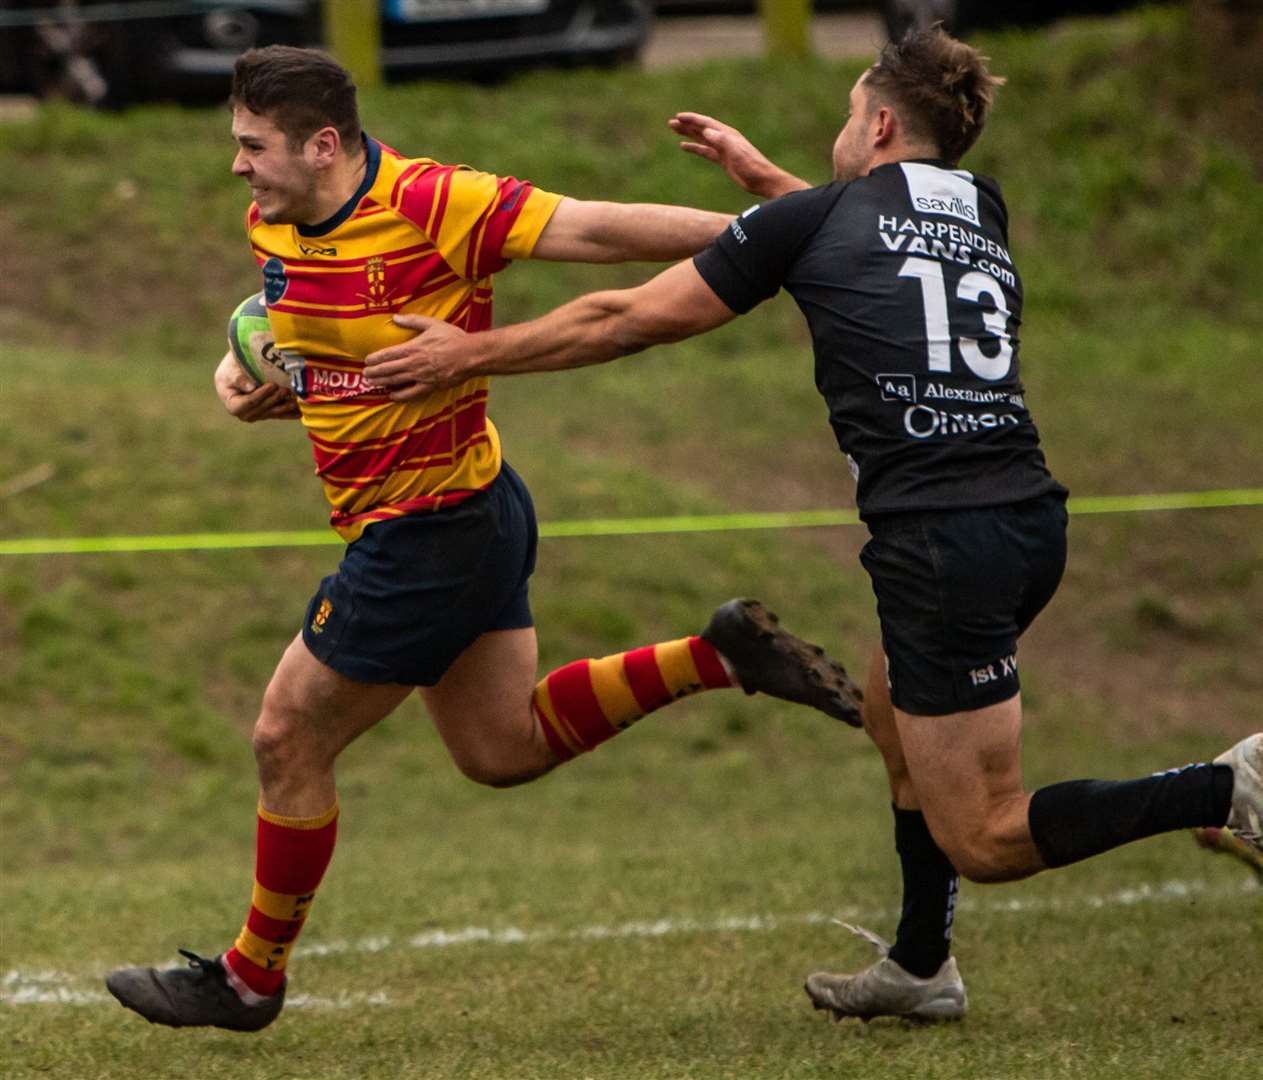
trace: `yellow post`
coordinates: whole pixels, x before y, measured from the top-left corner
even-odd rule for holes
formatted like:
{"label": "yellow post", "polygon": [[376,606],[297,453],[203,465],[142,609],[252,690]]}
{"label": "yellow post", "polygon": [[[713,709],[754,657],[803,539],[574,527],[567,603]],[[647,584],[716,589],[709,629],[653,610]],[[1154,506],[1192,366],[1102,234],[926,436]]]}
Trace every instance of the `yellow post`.
{"label": "yellow post", "polygon": [[334,57],[349,70],[358,88],[378,87],[382,81],[380,50],[380,34],[381,0],[323,0],[323,27],[325,44]]}
{"label": "yellow post", "polygon": [[810,29],[812,0],[758,0],[764,27],[764,35],[769,55],[781,58],[803,58],[811,54]]}

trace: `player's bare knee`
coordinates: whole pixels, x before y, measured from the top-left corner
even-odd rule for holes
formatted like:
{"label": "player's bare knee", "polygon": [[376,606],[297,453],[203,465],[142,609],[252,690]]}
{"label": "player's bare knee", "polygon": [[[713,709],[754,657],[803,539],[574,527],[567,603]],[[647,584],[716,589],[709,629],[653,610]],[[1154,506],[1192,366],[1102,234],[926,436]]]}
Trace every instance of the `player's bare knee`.
{"label": "player's bare knee", "polygon": [[269,708],[265,702],[265,707],[255,725],[252,736],[252,747],[257,766],[261,777],[278,777],[303,767],[310,757],[311,746],[309,735],[305,737],[306,728],[298,715],[290,711],[273,707]]}

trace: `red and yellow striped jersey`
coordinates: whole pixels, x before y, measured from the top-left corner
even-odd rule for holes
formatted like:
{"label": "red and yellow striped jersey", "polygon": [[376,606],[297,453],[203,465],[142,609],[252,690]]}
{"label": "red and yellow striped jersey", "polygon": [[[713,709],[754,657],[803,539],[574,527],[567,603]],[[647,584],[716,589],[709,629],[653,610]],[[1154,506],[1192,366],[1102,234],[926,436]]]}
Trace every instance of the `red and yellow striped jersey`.
{"label": "red and yellow striped jersey", "polygon": [[301,413],[331,507],[331,524],[349,543],[371,522],[450,505],[488,486],[500,471],[500,440],[486,413],[488,378],[477,378],[414,402],[398,403],[363,382],[363,357],[376,350],[406,340],[414,333],[392,323],[392,315],[405,311],[440,318],[473,333],[491,326],[491,275],[516,258],[528,257],[561,198],[521,181],[424,159],[409,159],[368,138],[366,174],[360,188],[333,218],[314,226],[266,224],[253,203],[247,214],[247,233],[262,271],[270,324],[278,346],[303,358]]}

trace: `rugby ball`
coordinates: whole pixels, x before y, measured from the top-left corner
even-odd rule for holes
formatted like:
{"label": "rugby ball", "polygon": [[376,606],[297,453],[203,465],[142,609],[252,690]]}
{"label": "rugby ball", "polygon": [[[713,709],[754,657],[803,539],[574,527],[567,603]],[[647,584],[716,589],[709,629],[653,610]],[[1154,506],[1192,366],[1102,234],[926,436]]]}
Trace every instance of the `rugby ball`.
{"label": "rugby ball", "polygon": [[276,347],[269,321],[263,293],[258,292],[243,300],[233,311],[228,324],[228,342],[235,359],[244,371],[257,383],[271,382],[291,389],[300,394],[302,387],[302,359]]}

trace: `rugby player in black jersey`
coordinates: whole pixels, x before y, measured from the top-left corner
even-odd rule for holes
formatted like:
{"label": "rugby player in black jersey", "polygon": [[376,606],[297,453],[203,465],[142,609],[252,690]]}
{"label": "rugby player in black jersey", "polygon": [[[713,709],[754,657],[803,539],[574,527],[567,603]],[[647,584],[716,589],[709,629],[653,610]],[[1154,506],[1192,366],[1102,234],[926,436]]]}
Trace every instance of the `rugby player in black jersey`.
{"label": "rugby player in black jersey", "polygon": [[1076,780],[1026,792],[1022,785],[1017,640],[1058,588],[1066,557],[1066,491],[1048,472],[1017,369],[1023,285],[1008,249],[1006,206],[995,182],[957,168],[983,128],[998,80],[975,50],[935,28],[887,46],[850,92],[850,114],[833,147],[834,182],[815,188],[773,166],[735,130],[702,115],[682,112],[671,122],[687,149],[718,163],[745,189],[770,200],[745,212],[705,251],[634,289],[590,294],[529,323],[471,336],[431,319],[400,319],[421,332],[415,340],[368,357],[367,378],[403,401],[470,376],[562,369],[601,362],[711,330],[786,288],[806,317],[814,345],[817,387],[828,403],[832,427],[856,479],[858,508],[871,536],[860,556],[876,594],[882,641],[870,670],[863,719],[889,771],[904,886],[902,914],[893,947],[865,930],[883,957],[856,975],[813,974],[805,987],[815,1006],[842,1016],[960,1017],[966,1008],[965,989],[949,949],[958,872],[976,882],[1005,882],[1080,860],[1137,839],[1178,828],[1229,826],[1255,858],[1263,858],[1263,733],[1255,733],[1212,761],[1129,781]]}

